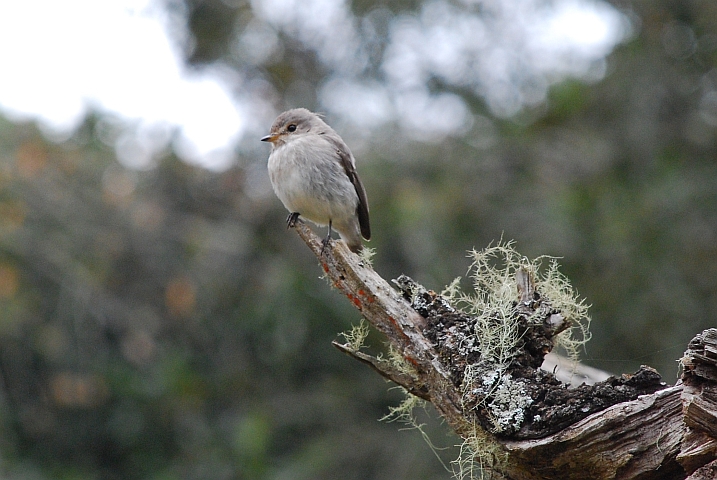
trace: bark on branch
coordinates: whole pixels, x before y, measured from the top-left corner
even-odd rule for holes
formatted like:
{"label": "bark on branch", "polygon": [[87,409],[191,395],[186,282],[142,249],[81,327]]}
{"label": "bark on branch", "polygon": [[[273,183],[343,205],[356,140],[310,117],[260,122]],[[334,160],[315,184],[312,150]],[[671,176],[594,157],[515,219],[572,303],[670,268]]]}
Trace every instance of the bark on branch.
{"label": "bark on branch", "polygon": [[[515,315],[519,331],[518,350],[499,374],[510,382],[492,384],[487,387],[474,383],[475,378],[490,378],[489,367],[470,346],[482,341],[474,335],[475,319],[454,308],[444,298],[403,276],[394,281],[398,288],[393,287],[340,241],[334,241],[322,251],[322,242],[305,224],[297,223],[296,231],[318,258],[328,278],[401,355],[402,365],[355,350],[351,345],[334,342],[336,347],[406,389],[409,393],[431,402],[458,436],[469,440],[478,434],[491,439],[495,460],[489,465],[493,478],[517,480],[548,479],[716,479],[717,461],[717,329],[707,330],[693,339],[681,362],[685,369],[680,384],[668,388],[653,369],[644,366],[636,373],[570,389],[552,374],[539,368],[552,348],[554,337],[568,326],[566,319],[539,295],[528,271],[518,270]],[[502,395],[507,398],[513,411],[499,404]]]}

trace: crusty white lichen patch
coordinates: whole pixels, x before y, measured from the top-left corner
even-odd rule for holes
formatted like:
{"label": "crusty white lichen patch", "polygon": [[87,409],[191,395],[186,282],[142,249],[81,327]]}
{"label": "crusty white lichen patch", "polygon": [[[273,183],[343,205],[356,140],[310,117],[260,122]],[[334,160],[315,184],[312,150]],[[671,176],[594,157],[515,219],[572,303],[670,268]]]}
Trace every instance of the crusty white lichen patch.
{"label": "crusty white lichen patch", "polygon": [[519,429],[525,418],[525,413],[527,409],[532,403],[533,399],[526,393],[523,382],[514,380],[509,374],[505,374],[501,378],[493,390],[492,399],[488,405],[488,407],[495,432],[515,431]]}

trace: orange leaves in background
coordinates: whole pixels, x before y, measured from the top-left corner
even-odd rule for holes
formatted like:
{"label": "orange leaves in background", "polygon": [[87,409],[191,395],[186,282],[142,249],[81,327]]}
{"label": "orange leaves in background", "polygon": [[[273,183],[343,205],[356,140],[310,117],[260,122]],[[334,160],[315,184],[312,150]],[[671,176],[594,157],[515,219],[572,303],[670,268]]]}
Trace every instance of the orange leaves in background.
{"label": "orange leaves in background", "polygon": [[0,298],[10,298],[14,296],[18,290],[19,280],[18,270],[15,266],[7,264],[0,264]]}
{"label": "orange leaves in background", "polygon": [[18,147],[16,151],[16,164],[19,175],[28,179],[34,178],[44,170],[47,164],[48,156],[47,150],[41,144],[33,142],[25,142]]}
{"label": "orange leaves in background", "polygon": [[179,276],[172,279],[167,286],[165,290],[165,303],[169,313],[175,316],[185,317],[192,313],[196,304],[196,289],[192,281],[185,276]]}
{"label": "orange leaves in background", "polygon": [[68,408],[89,408],[103,403],[107,398],[109,394],[108,388],[103,379],[95,375],[70,372],[61,372],[54,375],[50,380],[50,392],[52,399],[57,405]]}

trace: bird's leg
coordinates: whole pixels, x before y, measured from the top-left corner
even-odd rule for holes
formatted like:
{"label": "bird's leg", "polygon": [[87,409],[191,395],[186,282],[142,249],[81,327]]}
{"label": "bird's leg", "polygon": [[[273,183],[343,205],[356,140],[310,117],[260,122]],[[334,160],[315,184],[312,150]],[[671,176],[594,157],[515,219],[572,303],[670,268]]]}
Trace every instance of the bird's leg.
{"label": "bird's leg", "polygon": [[332,230],[332,222],[330,219],[328,229],[328,233],[326,237],[322,242],[322,247],[320,255],[323,255],[324,251],[324,250],[329,243],[330,243]]}
{"label": "bird's leg", "polygon": [[288,215],[288,216],[286,220],[287,225],[287,229],[295,227],[296,223],[297,222],[300,215],[300,213],[298,212],[293,212]]}

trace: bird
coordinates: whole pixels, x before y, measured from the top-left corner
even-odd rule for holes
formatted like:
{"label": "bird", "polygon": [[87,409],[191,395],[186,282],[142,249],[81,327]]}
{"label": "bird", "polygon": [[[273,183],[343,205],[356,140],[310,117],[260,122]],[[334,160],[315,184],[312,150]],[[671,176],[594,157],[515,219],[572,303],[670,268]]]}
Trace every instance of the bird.
{"label": "bird", "polygon": [[328,226],[328,233],[322,244],[322,253],[331,240],[332,230],[336,230],[352,252],[359,253],[363,247],[361,237],[370,241],[371,235],[369,219],[369,209],[366,192],[356,169],[354,156],[344,141],[319,115],[304,108],[295,108],[281,113],[272,124],[269,134],[260,139],[271,144],[271,152],[268,159],[268,172],[274,192],[289,212],[287,219],[287,228],[294,227],[300,216],[319,226]]}

